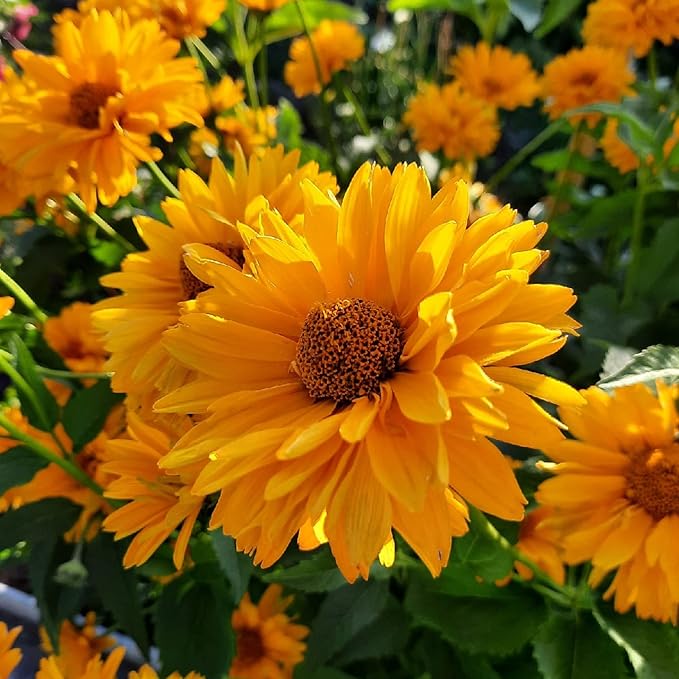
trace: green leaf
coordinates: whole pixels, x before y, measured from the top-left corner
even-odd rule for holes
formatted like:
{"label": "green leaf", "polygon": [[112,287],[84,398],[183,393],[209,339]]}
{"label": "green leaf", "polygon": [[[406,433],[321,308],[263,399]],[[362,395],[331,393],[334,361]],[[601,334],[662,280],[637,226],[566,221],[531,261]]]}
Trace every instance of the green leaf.
{"label": "green leaf", "polygon": [[601,380],[596,384],[604,389],[612,389],[633,384],[643,383],[653,386],[657,378],[671,384],[679,382],[679,347],[673,347],[662,345],[653,345],[636,354],[626,365],[616,372]]}
{"label": "green leaf", "polygon": [[679,300],[679,248],[677,242],[677,234],[679,230],[679,219],[666,219],[656,232],[650,245],[641,250],[634,295],[644,297],[656,307],[661,307]]}
{"label": "green leaf", "polygon": [[114,241],[100,241],[90,249],[90,253],[93,258],[110,269],[116,269],[127,253],[121,245]]}
{"label": "green leaf", "polygon": [[510,8],[511,14],[519,20],[526,32],[532,32],[538,25],[542,17],[542,12],[544,0],[510,0]]}
{"label": "green leaf", "polygon": [[10,548],[22,541],[29,543],[39,542],[51,535],[61,535],[71,528],[80,514],[82,508],[66,499],[60,498],[51,498],[36,502],[27,504],[0,515],[0,550]]}
{"label": "green leaf", "polygon": [[314,668],[323,665],[377,619],[388,602],[388,586],[386,581],[369,581],[346,585],[330,593],[324,600],[312,625],[304,664],[308,668]]}
{"label": "green leaf", "polygon": [[622,369],[632,358],[637,353],[636,349],[613,345],[608,348],[603,361],[599,377],[600,381],[606,378]]}
{"label": "green leaf", "polygon": [[136,573],[132,570],[124,569],[122,563],[126,545],[114,542],[113,537],[107,533],[99,533],[86,549],[84,561],[89,573],[91,582],[96,589],[104,606],[113,616],[122,629],[134,639],[144,654],[148,653],[148,638],[139,594]]}
{"label": "green leaf", "polygon": [[602,629],[589,611],[580,610],[576,616],[570,614],[554,613],[539,632],[533,642],[535,658],[542,673],[547,679],[621,679],[627,676],[623,652]]}
{"label": "green leaf", "polygon": [[224,535],[221,530],[209,532],[213,548],[222,571],[226,576],[231,586],[231,594],[233,603],[238,604],[247,590],[250,577],[254,568],[251,559],[245,554],[236,550],[235,540],[231,537]]}
{"label": "green leaf", "polygon": [[626,651],[639,679],[676,679],[679,662],[679,630],[669,624],[662,624],[658,622],[640,620],[634,614],[621,615],[614,612],[609,606],[600,611],[601,618],[616,641],[621,644]]}
{"label": "green leaf", "polygon": [[458,596],[445,595],[434,580],[428,582],[422,578],[416,578],[411,582],[406,595],[405,606],[419,624],[435,630],[456,647],[467,652],[503,656],[518,652],[535,634],[547,617],[547,610],[543,599],[528,589],[496,588],[496,597]]}
{"label": "green leaf", "polygon": [[29,482],[39,470],[48,465],[47,461],[25,446],[16,446],[0,455],[0,496],[11,488],[22,485]]}
{"label": "green leaf", "polygon": [[73,444],[73,448],[76,452],[97,436],[102,429],[112,408],[124,398],[123,394],[112,393],[108,380],[99,380],[92,387],[74,392],[64,409],[62,423]]}
{"label": "green leaf", "polygon": [[226,587],[213,583],[198,582],[193,579],[190,571],[163,588],[156,610],[156,640],[160,653],[164,676],[173,671],[184,673],[195,671],[203,674],[208,679],[220,679],[228,669],[233,653],[234,639],[230,621],[233,608]]}
{"label": "green leaf", "polygon": [[309,557],[290,567],[267,573],[262,579],[267,582],[272,582],[303,591],[312,592],[321,592],[335,590],[346,584],[346,580],[337,567],[335,560],[327,547],[322,547]]}
{"label": "green leaf", "polygon": [[580,5],[583,0],[548,0],[542,16],[542,20],[540,24],[533,34],[535,38],[541,39],[565,21]]}

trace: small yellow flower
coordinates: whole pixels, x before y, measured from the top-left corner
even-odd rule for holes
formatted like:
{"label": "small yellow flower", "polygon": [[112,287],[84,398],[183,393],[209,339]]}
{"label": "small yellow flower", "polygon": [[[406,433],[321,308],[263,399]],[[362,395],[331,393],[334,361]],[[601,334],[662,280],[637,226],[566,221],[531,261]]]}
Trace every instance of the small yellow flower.
{"label": "small yellow flower", "polygon": [[241,80],[235,80],[227,75],[222,78],[219,83],[212,88],[210,93],[210,97],[212,108],[219,113],[233,108],[240,103],[244,101],[244,82]]}
{"label": "small yellow flower", "polygon": [[229,677],[235,679],[287,679],[292,676],[292,669],[303,660],[306,644],[302,641],[309,633],[309,629],[303,625],[292,623],[290,618],[285,612],[294,597],[282,597],[282,586],[270,584],[257,605],[253,604],[247,592],[232,615],[232,626],[236,634],[236,654],[229,672]]}
{"label": "small yellow flower", "polygon": [[540,93],[539,80],[526,54],[516,54],[503,46],[490,47],[487,43],[481,42],[474,46],[463,46],[450,61],[450,71],[466,91],[491,105],[501,108],[512,110],[520,106],[530,106]]}
{"label": "small yellow flower", "polygon": [[[159,676],[153,668],[149,665],[144,665],[137,671],[129,672],[128,679],[159,679]],[[174,672],[166,676],[166,679],[204,679],[203,675],[196,672],[190,672],[184,676],[178,672]]]}
{"label": "small yellow flower", "polygon": [[10,630],[4,622],[0,622],[0,678],[8,678],[14,669],[22,659],[22,654],[21,650],[17,648],[12,648],[18,636],[22,632],[22,627],[16,627]]}
{"label": "small yellow flower", "polygon": [[349,64],[361,58],[365,50],[365,41],[357,26],[344,21],[322,20],[311,34],[311,38],[320,67],[321,77],[320,83],[313,52],[307,37],[299,37],[292,41],[289,52],[289,59],[284,68],[284,79],[298,97],[321,92],[322,87],[329,83],[333,73],[346,69]]}
{"label": "small yellow flower", "polygon": [[245,106],[237,108],[231,115],[217,117],[215,124],[218,130],[222,133],[225,146],[233,153],[237,144],[241,148],[246,157],[250,157],[257,150],[269,145],[275,138],[277,133],[276,128],[277,108],[270,106],[255,109]]}
{"label": "small yellow flower", "polygon": [[82,672],[77,675],[71,675],[67,674],[61,669],[55,656],[41,659],[39,669],[34,679],[116,679],[120,665],[123,659],[125,652],[125,647],[116,647],[104,661],[99,654],[91,659]]}
{"label": "small yellow flower", "polygon": [[403,121],[412,131],[418,150],[435,151],[442,150],[446,157],[455,160],[471,161],[489,154],[494,150],[500,136],[500,132],[496,109],[477,97],[463,90],[459,83],[453,82],[441,87],[435,84],[428,83],[421,86],[418,93],[410,99]]}
{"label": "small yellow flower", "polygon": [[9,314],[14,305],[15,301],[13,297],[9,296],[0,297],[0,318],[1,318]]}

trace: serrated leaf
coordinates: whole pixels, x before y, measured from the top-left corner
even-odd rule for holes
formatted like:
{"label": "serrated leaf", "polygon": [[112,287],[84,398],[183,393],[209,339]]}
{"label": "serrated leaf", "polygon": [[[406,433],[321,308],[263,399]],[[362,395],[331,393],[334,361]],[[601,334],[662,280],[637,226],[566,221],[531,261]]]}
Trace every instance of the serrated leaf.
{"label": "serrated leaf", "polygon": [[604,389],[613,389],[633,384],[642,383],[652,386],[659,379],[671,384],[679,382],[679,347],[674,347],[663,345],[653,345],[634,355],[632,359],[621,369],[598,382],[598,386]]}
{"label": "serrated leaf", "polygon": [[0,454],[0,496],[8,490],[14,487],[30,482],[37,472],[49,463],[30,449],[24,446],[17,446]]}
{"label": "serrated leaf", "polygon": [[548,0],[542,16],[542,20],[540,24],[533,34],[535,38],[541,39],[565,21],[581,4],[582,0]]}
{"label": "serrated leaf", "polygon": [[602,629],[589,611],[579,611],[577,615],[558,613],[553,614],[539,632],[533,642],[534,654],[541,672],[547,679],[623,679],[627,674],[622,651]]}
{"label": "serrated leaf", "polygon": [[232,606],[225,587],[193,580],[190,571],[164,588],[157,605],[156,616],[156,640],[160,653],[164,676],[173,671],[184,673],[195,671],[201,673],[208,679],[219,679],[224,676],[233,655],[234,640],[231,619]]}
{"label": "serrated leaf", "polygon": [[246,555],[236,550],[235,540],[231,537],[224,535],[222,531],[218,530],[210,533],[213,548],[221,569],[226,576],[231,586],[231,594],[233,603],[238,604],[247,590],[253,567],[252,560]]}
{"label": "serrated leaf", "polygon": [[428,584],[416,580],[409,586],[404,606],[420,624],[435,630],[456,647],[470,653],[481,653],[498,656],[505,656],[519,651],[535,634],[547,617],[547,610],[543,599],[527,589],[496,588],[499,594],[494,599],[470,596],[455,597],[442,594],[434,582]]}
{"label": "serrated leaf", "polygon": [[62,423],[73,444],[73,448],[76,452],[96,437],[103,427],[111,409],[123,399],[125,395],[112,392],[108,380],[100,380],[92,387],[74,392],[64,409]]}
{"label": "serrated leaf", "polygon": [[614,374],[623,368],[631,359],[638,350],[628,347],[624,347],[613,345],[608,348],[604,358],[599,376],[600,380]]}
{"label": "serrated leaf", "polygon": [[310,592],[321,592],[335,590],[346,584],[346,580],[337,567],[335,560],[327,547],[322,547],[308,558],[293,566],[267,573],[262,579],[267,582],[278,583],[298,590]]}
{"label": "serrated leaf", "polygon": [[113,537],[107,533],[99,533],[95,539],[89,544],[85,552],[84,562],[89,572],[90,581],[96,589],[104,606],[113,616],[124,632],[134,639],[144,654],[148,653],[148,638],[140,599],[137,589],[137,577],[133,570],[124,569],[122,563],[126,545],[114,542]]}
{"label": "serrated leaf", "polygon": [[29,543],[40,542],[50,535],[60,536],[71,528],[80,514],[82,508],[66,499],[60,498],[50,498],[41,501],[27,504],[15,509],[10,510],[0,516],[0,550],[10,548],[22,541]]}

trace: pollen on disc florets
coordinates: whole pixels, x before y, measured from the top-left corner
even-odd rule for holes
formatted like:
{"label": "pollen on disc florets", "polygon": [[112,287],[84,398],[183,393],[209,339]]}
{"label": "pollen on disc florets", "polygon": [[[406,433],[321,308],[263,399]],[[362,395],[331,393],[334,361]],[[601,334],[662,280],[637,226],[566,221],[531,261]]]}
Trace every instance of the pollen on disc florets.
{"label": "pollen on disc florets", "polygon": [[674,444],[668,448],[642,451],[637,452],[630,455],[630,463],[625,475],[627,483],[626,497],[631,502],[640,506],[657,521],[671,514],[679,514],[679,444]]}
{"label": "pollen on disc florets", "polygon": [[237,647],[237,656],[242,665],[252,664],[260,660],[266,655],[266,651],[260,631],[254,628],[244,628],[237,631],[236,645]]}
{"label": "pollen on disc florets", "polygon": [[318,304],[307,315],[298,342],[294,367],[312,398],[329,398],[339,402],[346,402],[373,393],[379,393],[381,383],[390,377],[397,368],[404,343],[404,331],[395,315],[375,302],[362,299],[341,299],[334,302]]}
{"label": "pollen on disc florets", "polygon": [[[189,269],[184,260],[183,256],[180,256],[179,269],[180,280],[184,296],[184,300],[188,301],[194,299],[201,293],[211,288],[211,286],[196,277]],[[242,248],[237,246],[231,246],[218,243],[208,243],[207,245],[221,252],[238,264],[242,268],[245,261]]]}
{"label": "pollen on disc florets", "polygon": [[101,108],[105,106],[107,99],[111,96],[115,94],[115,90],[109,86],[96,83],[83,83],[76,88],[70,93],[69,106],[69,111],[72,122],[82,128],[89,129],[97,129],[99,126],[99,112]]}

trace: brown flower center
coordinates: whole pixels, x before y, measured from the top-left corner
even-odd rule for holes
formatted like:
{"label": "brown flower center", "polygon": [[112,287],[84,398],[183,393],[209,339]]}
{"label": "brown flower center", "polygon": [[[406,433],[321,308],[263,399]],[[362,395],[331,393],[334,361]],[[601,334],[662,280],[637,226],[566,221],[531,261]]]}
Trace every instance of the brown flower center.
{"label": "brown flower center", "polygon": [[626,495],[627,499],[643,508],[657,521],[670,514],[679,514],[679,444],[675,444],[666,449],[657,449],[630,454],[630,464],[626,473],[627,486]]}
{"label": "brown flower center", "polygon": [[482,83],[483,88],[487,96],[491,96],[496,94],[502,91],[503,87],[501,82],[490,76],[486,76],[488,77],[483,78]]}
{"label": "brown flower center", "polygon": [[[180,256],[179,265],[179,272],[180,280],[184,296],[184,300],[190,300],[194,299],[201,293],[211,288],[211,286],[197,278],[190,270],[184,261],[183,256]],[[208,243],[208,245],[221,252],[238,264],[242,268],[245,262],[242,248],[238,246],[231,246],[218,243]]]}
{"label": "brown flower center", "polygon": [[575,77],[572,82],[572,85],[578,87],[591,87],[596,82],[597,78],[597,74],[593,72],[583,72]]}
{"label": "brown flower center", "polygon": [[71,121],[80,127],[88,129],[95,129],[99,127],[99,111],[105,105],[108,98],[115,94],[115,89],[108,86],[96,83],[83,83],[70,93],[70,97],[69,108]]}
{"label": "brown flower center", "polygon": [[244,665],[253,664],[265,656],[265,649],[259,629],[249,628],[238,629],[236,642],[237,648],[237,657],[240,663]]}
{"label": "brown flower center", "polygon": [[389,378],[396,370],[404,344],[404,332],[395,315],[390,311],[371,301],[362,299],[341,299],[331,303],[319,304],[307,314],[297,346],[295,368],[312,398],[330,398],[338,402],[347,402],[371,393],[379,393],[380,383]]}

